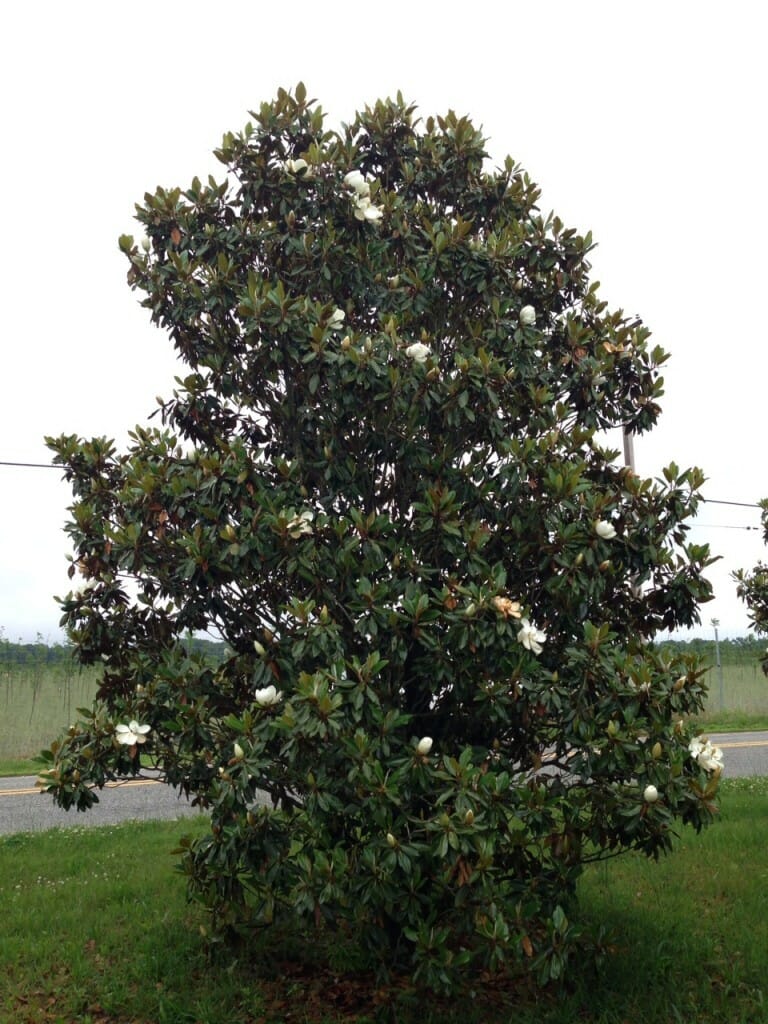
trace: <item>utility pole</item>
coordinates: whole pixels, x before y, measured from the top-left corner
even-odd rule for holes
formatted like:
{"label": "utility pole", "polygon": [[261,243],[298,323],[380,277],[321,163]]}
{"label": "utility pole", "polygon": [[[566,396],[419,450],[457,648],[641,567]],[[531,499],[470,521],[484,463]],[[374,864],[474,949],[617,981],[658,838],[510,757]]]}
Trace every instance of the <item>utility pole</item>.
{"label": "utility pole", "polygon": [[624,461],[626,466],[635,474],[634,445],[634,439],[632,434],[625,428],[623,434]]}
{"label": "utility pole", "polygon": [[[626,427],[622,430],[623,436],[624,464],[634,476],[636,473],[634,455],[634,440],[633,436]],[[640,598],[641,591],[636,581],[636,577],[633,577],[630,583],[632,593],[635,598]]]}
{"label": "utility pole", "polygon": [[720,711],[722,712],[724,708],[724,692],[723,675],[719,644],[718,629],[720,623],[718,618],[712,618],[710,621],[714,629],[715,643],[716,665],[719,682],[719,699]]}

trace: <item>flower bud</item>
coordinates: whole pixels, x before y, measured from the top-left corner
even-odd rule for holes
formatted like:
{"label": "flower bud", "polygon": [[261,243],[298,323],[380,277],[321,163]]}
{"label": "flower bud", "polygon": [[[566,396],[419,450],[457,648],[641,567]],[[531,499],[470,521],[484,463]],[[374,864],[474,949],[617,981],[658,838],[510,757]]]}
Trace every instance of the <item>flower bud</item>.
{"label": "flower bud", "polygon": [[420,755],[425,756],[429,753],[433,745],[433,741],[431,737],[426,736],[421,738],[417,746],[417,751]]}
{"label": "flower bud", "polygon": [[256,653],[261,657],[265,656],[266,651],[265,647],[257,640],[253,642],[253,646]]}
{"label": "flower bud", "polygon": [[673,685],[673,692],[680,692],[684,688],[686,681],[686,676],[680,676]]}
{"label": "flower bud", "polygon": [[643,800],[647,803],[654,803],[658,800],[659,796],[657,788],[653,785],[647,785],[643,792]]}
{"label": "flower bud", "polygon": [[397,841],[394,835],[390,831],[386,835],[386,839],[387,843],[390,847],[394,849],[397,845]]}
{"label": "flower bud", "polygon": [[238,742],[234,742],[234,754],[237,759],[242,759],[244,756],[244,750]]}
{"label": "flower bud", "polygon": [[662,748],[661,744],[658,740],[654,745],[651,752],[654,759],[659,759],[662,754]]}
{"label": "flower bud", "polygon": [[531,305],[526,305],[521,308],[519,316],[519,322],[521,326],[532,326],[536,320],[536,309]]}
{"label": "flower bud", "polygon": [[467,811],[464,817],[464,823],[467,825],[472,825],[475,818],[473,810],[470,807]]}

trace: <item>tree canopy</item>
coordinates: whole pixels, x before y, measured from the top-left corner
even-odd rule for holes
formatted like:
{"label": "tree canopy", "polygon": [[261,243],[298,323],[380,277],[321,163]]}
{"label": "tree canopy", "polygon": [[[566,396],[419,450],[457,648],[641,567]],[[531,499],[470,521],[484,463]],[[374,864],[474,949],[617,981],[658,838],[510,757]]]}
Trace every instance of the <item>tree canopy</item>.
{"label": "tree canopy", "polygon": [[[698,662],[654,647],[655,631],[690,625],[709,596],[707,548],[686,541],[703,474],[669,465],[660,481],[641,479],[606,445],[605,430],[648,431],[659,418],[664,354],[639,319],[606,308],[589,276],[592,239],[539,212],[539,188],[511,158],[492,168],[481,132],[454,112],[420,121],[402,97],[373,104],[334,132],[302,86],[260,106],[242,132],[226,134],[217,152],[225,177],[147,193],[135,212],[144,237],[122,236],[130,284],[189,369],[159,405],[159,426],[136,429],[125,453],[107,439],[48,439],[75,492],[69,525],[77,587],[60,602],[69,637],[82,664],[104,663],[96,706],[53,747],[46,785],[63,806],[89,807],[103,782],[152,762],[164,779],[211,811],[211,833],[184,848],[190,890],[210,906],[219,924],[243,930],[287,914],[360,929],[361,942],[384,969],[408,969],[433,987],[451,988],[465,966],[522,961],[544,979],[562,974],[577,932],[568,917],[578,875],[588,861],[634,847],[654,856],[670,848],[676,818],[699,827],[711,818],[718,774],[691,755],[681,717],[700,708],[704,694]],[[228,645],[217,666],[190,650],[188,631],[206,631]]]}
{"label": "tree canopy", "polygon": [[[737,584],[737,593],[747,606],[751,625],[757,635],[762,637],[768,634],[768,565],[761,561],[750,570],[739,570],[733,574]],[[760,503],[762,510],[761,516],[764,540],[768,543],[768,499],[763,499]],[[761,660],[761,665],[764,673],[768,676],[768,650],[763,650]]]}

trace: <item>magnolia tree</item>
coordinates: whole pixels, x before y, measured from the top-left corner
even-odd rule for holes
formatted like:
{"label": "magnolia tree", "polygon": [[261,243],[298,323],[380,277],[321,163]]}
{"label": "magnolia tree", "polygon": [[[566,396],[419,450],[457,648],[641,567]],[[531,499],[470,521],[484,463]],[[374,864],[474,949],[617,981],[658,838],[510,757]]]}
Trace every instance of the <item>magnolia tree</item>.
{"label": "magnolia tree", "polygon": [[[699,664],[654,648],[653,633],[698,621],[697,604],[709,597],[707,548],[685,541],[703,475],[670,465],[661,481],[641,479],[604,445],[609,427],[642,434],[658,420],[663,355],[639,320],[606,309],[588,275],[591,239],[538,212],[536,185],[509,159],[492,171],[480,132],[454,113],[419,123],[403,100],[378,102],[335,133],[301,86],[261,107],[241,134],[226,134],[217,153],[226,178],[147,194],[136,212],[143,236],[120,238],[132,286],[189,369],[160,405],[161,426],[135,429],[126,453],[105,439],[48,439],[75,492],[69,525],[76,588],[60,602],[78,661],[104,667],[96,703],[52,748],[44,784],[62,807],[89,808],[106,781],[152,769],[210,813],[211,831],[182,847],[190,892],[209,906],[218,925],[244,930],[289,915],[350,930],[381,969],[407,970],[429,985],[450,989],[463,969],[521,962],[544,980],[562,974],[578,934],[569,910],[583,865],[634,848],[654,857],[669,849],[677,822],[703,826],[713,814],[719,765],[689,738],[680,718],[701,708],[704,692]],[[195,653],[188,638],[203,630],[227,642],[220,664]]]}
{"label": "magnolia tree", "polygon": [[[737,594],[746,603],[752,627],[758,635],[768,635],[768,565],[761,562],[750,571],[740,570],[733,574],[737,584]],[[760,503],[762,510],[761,515],[764,539],[768,544],[768,499],[763,499]],[[761,663],[763,671],[768,676],[768,650],[766,650]]]}

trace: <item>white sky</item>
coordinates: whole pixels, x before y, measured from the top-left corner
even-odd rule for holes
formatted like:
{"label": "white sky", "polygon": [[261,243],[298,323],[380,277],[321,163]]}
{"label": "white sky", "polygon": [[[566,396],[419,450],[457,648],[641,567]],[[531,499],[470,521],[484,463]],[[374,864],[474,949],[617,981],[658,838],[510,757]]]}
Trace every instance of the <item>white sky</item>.
{"label": "white sky", "polygon": [[[154,410],[156,394],[169,395],[177,368],[169,340],[153,327],[125,282],[127,263],[116,247],[120,233],[134,233],[133,204],[158,185],[179,186],[223,169],[211,154],[226,130],[241,130],[251,109],[302,79],[334,123],[351,119],[356,109],[399,90],[426,115],[454,109],[483,127],[495,162],[511,153],[542,187],[542,212],[554,209],[569,226],[592,231],[599,246],[591,262],[608,304],[640,315],[672,358],[667,366],[664,412],[657,430],[636,442],[637,469],[653,477],[670,461],[703,467],[709,478],[703,493],[712,499],[752,503],[768,495],[768,469],[762,457],[766,371],[765,281],[768,214],[765,136],[768,65],[764,53],[768,16],[759,2],[566,1],[354,4],[335,1],[268,4],[253,0],[133,0],[129,3],[24,1],[4,10],[0,57],[3,147],[0,176],[3,211],[0,257],[4,312],[1,347],[0,460],[48,462],[43,434],[109,435],[124,445],[127,430]],[[0,626],[8,639],[61,638],[53,594],[65,593],[68,544],[62,528],[71,494],[55,470],[0,468]],[[765,554],[757,509],[710,505],[701,512],[691,539],[708,543],[723,560],[710,572],[717,598],[702,609],[704,636],[714,615],[721,620],[721,635],[745,635],[748,621],[729,578],[732,569],[751,566]]]}

